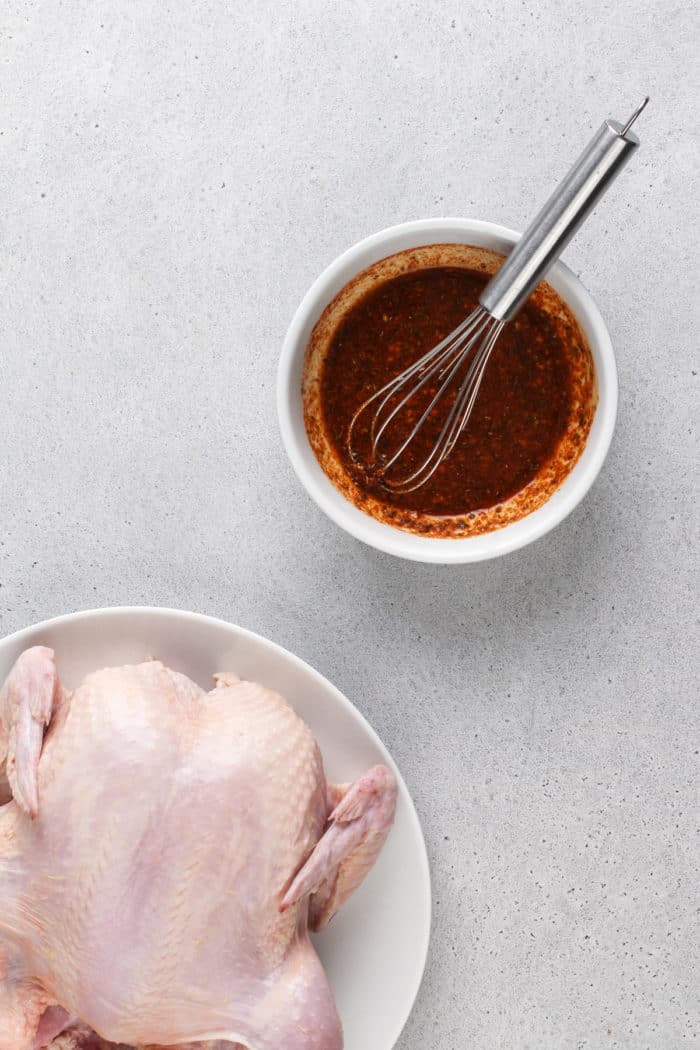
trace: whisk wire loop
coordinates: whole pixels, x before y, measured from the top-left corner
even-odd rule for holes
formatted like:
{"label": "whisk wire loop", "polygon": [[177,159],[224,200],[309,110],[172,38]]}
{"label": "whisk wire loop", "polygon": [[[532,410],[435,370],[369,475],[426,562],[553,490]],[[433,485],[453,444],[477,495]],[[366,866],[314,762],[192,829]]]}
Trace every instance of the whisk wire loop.
{"label": "whisk wire loop", "polygon": [[[452,384],[453,380],[460,370],[471,347],[481,335],[489,320],[488,315],[483,311],[474,311],[480,315],[474,318],[474,324],[457,338],[453,338],[443,357],[435,361],[430,368],[424,361],[425,372],[416,386],[410,389],[383,422],[372,445],[372,454],[376,462],[378,454],[377,446],[380,438],[392,420],[420,390],[435,378],[442,381],[440,386],[405,439],[387,461],[381,463],[383,472],[387,473],[418,434],[435,408]],[[375,417],[375,423],[379,415],[380,409]],[[464,341],[469,331],[468,342]]]}
{"label": "whisk wire loop", "polygon": [[[436,406],[448,390],[470,351],[493,320],[480,305],[455,329],[428,352],[365,400],[353,416],[348,429],[348,446],[352,451],[354,433],[358,420],[373,405],[379,403],[373,415],[369,430],[370,446],[370,466],[379,466],[383,475],[390,469],[418,434]],[[441,384],[408,435],[390,455],[380,457],[380,444],[390,424],[426,386],[435,380]]]}
{"label": "whisk wire loop", "polygon": [[[387,486],[394,491],[406,493],[412,492],[426,483],[452,451],[456,442],[464,429],[473,409],[490,355],[504,323],[496,322],[484,340],[478,346],[472,360],[467,369],[456,396],[431,451],[417,469],[406,478],[396,482],[386,481]],[[473,343],[458,363],[458,367],[464,364],[465,357],[473,347]]]}
{"label": "whisk wire loop", "polygon": [[[395,491],[410,492],[424,484],[451,452],[471,413],[489,356],[504,323],[495,319],[482,306],[478,306],[464,321],[433,348],[367,399],[353,416],[348,429],[348,447],[353,450],[353,437],[358,420],[372,406],[378,402],[369,427],[369,449],[368,466],[380,476],[387,487]],[[425,460],[407,478],[391,479],[389,473],[421,431],[437,406],[458,381],[459,386],[437,439]],[[407,434],[401,438],[395,448],[382,452],[382,446],[389,445],[389,427],[430,383],[438,384],[434,393],[428,389],[429,401]]]}

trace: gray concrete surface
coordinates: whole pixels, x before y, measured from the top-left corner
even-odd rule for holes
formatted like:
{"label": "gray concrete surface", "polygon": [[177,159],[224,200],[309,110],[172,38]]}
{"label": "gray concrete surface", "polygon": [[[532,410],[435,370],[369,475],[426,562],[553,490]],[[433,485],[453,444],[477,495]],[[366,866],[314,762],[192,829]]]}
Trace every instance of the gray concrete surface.
{"label": "gray concrete surface", "polygon": [[[403,769],[424,823],[434,873],[435,925],[428,975],[400,1050],[555,1050],[700,1048],[698,892],[697,493],[698,288],[698,7],[669,0],[519,3],[229,2],[6,1],[0,19],[0,201],[2,411],[0,415],[0,629],[4,634],[41,618],[85,607],[129,603],[168,604],[224,616],[265,634],[300,654],[336,682],[371,719]],[[499,562],[457,569],[404,564],[358,545],[325,519],[300,489],[280,448],[274,410],[275,366],[286,325],[310,281],[338,252],[368,233],[399,220],[437,214],[477,216],[521,228],[603,116],[624,116],[646,92],[653,100],[639,128],[643,149],[565,256],[600,303],[617,349],[621,383],[619,426],[605,470],[584,504],[550,537]]]}

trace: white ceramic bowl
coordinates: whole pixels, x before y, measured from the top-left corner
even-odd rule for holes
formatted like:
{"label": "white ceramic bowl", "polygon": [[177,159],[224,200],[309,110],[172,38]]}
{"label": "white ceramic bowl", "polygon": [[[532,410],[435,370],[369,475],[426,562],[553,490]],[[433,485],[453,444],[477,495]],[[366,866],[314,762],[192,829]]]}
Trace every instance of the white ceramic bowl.
{"label": "white ceramic bowl", "polygon": [[281,434],[288,455],[299,479],[320,508],[337,524],[358,539],[378,549],[403,558],[432,563],[465,563],[488,559],[513,551],[543,536],[565,518],[587,493],[601,468],[611,441],[616,418],[618,389],[616,365],[610,337],[597,306],[573,272],[560,261],[548,272],[547,280],[570,306],[590,344],[597,375],[599,400],[585,450],[567,478],[542,507],[514,523],[484,535],[454,539],[431,538],[412,534],[375,520],[354,506],[335,488],[318,463],[306,436],[301,391],[304,352],[313,328],[321,313],[346,283],[366,267],[391,254],[414,247],[436,243],[467,243],[507,253],[521,235],[511,230],[488,222],[466,219],[444,218],[414,221],[391,227],[364,239],[337,258],[314,282],[294,315],[284,341],[278,372],[277,404]]}
{"label": "white ceramic bowl", "polygon": [[104,609],[72,614],[41,623],[0,640],[0,685],[20,652],[35,643],[55,648],[59,673],[69,689],[75,687],[86,673],[100,667],[138,661],[152,654],[209,689],[213,671],[229,669],[284,693],[313,731],[320,745],[328,775],[336,782],[349,781],[374,764],[384,763],[395,772],[399,788],[396,821],[378,861],[361,888],[314,941],[331,983],[345,1031],[345,1050],[392,1050],[413,1006],[425,966],[430,932],[431,894],[427,856],[418,818],[405,784],[385,747],[360,713],[331,683],[297,657],[262,637],[221,620],[177,610],[138,607]]}

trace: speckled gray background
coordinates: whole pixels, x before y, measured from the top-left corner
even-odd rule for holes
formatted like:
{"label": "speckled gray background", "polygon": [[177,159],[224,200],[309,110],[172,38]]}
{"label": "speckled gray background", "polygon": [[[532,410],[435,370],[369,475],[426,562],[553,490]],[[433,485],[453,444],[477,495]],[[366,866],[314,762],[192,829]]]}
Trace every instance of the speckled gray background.
{"label": "speckled gray background", "polygon": [[[129,603],[165,604],[216,614],[262,632],[309,660],[343,689],[368,716],[398,759],[422,816],[434,872],[435,935],[425,984],[400,1050],[555,1050],[700,1047],[698,894],[697,517],[693,500],[698,377],[698,19],[686,0],[501,3],[135,2],[5,0],[0,18],[0,201],[2,411],[0,415],[0,631],[82,607]],[[624,117],[646,92],[653,100],[639,127],[643,148],[565,255],[601,305],[617,350],[621,383],[619,426],[604,472],[583,505],[547,539],[497,562],[458,569],[405,564],[357,544],[324,518],[300,488],[279,445],[274,406],[275,363],[288,320],[311,280],[339,252],[369,232],[404,219],[439,214],[476,216],[521,228],[604,116]]]}

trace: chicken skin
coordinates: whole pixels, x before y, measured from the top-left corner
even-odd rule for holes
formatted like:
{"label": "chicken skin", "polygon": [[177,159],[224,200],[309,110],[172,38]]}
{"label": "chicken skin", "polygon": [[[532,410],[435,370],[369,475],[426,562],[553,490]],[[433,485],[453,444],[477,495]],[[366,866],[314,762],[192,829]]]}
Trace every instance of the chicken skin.
{"label": "chicken skin", "polygon": [[386,767],[376,766],[350,785],[328,785],[314,735],[283,697],[257,684],[219,673],[210,692],[157,661],[97,671],[71,693],[61,687],[52,650],[36,646],[21,654],[0,692],[0,1050],[34,1050],[55,1041],[55,1050],[103,1050],[109,1043],[145,1048],[207,1043],[217,1050],[343,1050],[342,1031],[332,994],[307,932],[324,926],[363,880],[381,849],[394,818],[396,781]]}

